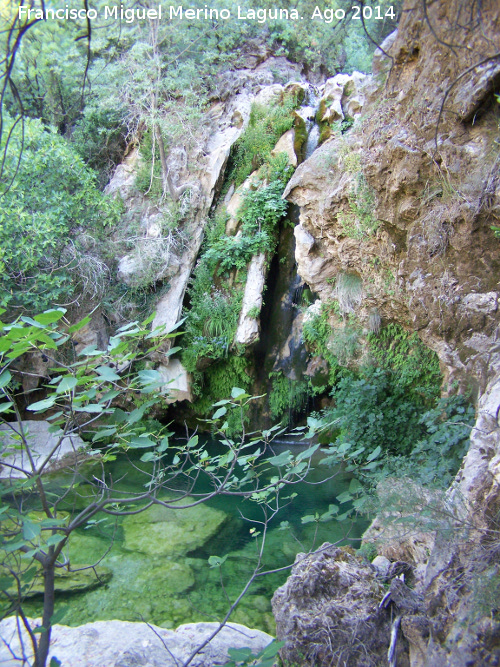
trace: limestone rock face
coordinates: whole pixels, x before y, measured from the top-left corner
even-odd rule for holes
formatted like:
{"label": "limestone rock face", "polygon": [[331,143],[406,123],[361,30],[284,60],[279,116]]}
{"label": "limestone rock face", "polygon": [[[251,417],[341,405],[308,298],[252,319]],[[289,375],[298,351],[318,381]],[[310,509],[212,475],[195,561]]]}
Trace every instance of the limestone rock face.
{"label": "limestone rock face", "polygon": [[341,102],[345,86],[350,79],[349,75],[345,74],[339,74],[334,77],[327,80],[321,100],[327,109],[320,119],[323,121],[331,122],[344,119],[344,114]]}
{"label": "limestone rock face", "polygon": [[[78,627],[53,626],[49,658],[55,657],[66,667],[177,667],[188,659],[193,651],[205,641],[218,627],[218,623],[197,623],[182,625],[174,631],[141,623],[134,623],[123,621],[98,621]],[[256,654],[273,640],[271,636],[258,630],[252,630],[236,623],[230,623],[206,646],[195,657],[190,664],[196,667],[211,667],[229,662],[228,649],[250,647]],[[0,661],[4,667],[16,667],[20,662],[11,654],[21,655],[22,651],[17,633],[16,619],[12,617],[0,622]],[[30,641],[27,633],[23,630],[23,643],[29,654]]]}
{"label": "limestone rock face", "polygon": [[[500,19],[496,2],[487,1],[472,30],[459,27],[458,3],[441,0],[426,5],[429,14],[424,17],[422,6],[405,1],[398,30],[381,45],[390,58],[378,52],[373,63],[376,76],[387,81],[377,90],[374,78],[358,82],[365,99],[362,123],[357,123],[341,137],[330,138],[296,169],[284,195],[300,207],[300,225],[295,229],[298,272],[324,303],[335,297],[333,282],[341,273],[355,273],[362,278],[364,299],[355,311],[359,322],[367,327],[369,314],[376,308],[384,324],[394,321],[419,334],[423,342],[438,353],[446,382],[455,382],[459,390],[477,397],[478,420],[471,434],[471,447],[453,486],[440,502],[433,529],[402,542],[397,535],[383,554],[395,559],[406,553],[417,566],[425,610],[402,619],[401,630],[411,645],[411,665],[497,664],[500,625],[490,610],[495,608],[490,586],[478,582],[494,581],[493,556],[486,537],[499,529],[495,518],[500,510],[500,431],[497,418],[500,410],[500,368],[498,290],[500,247],[490,228],[498,223],[500,207],[500,172],[497,159],[498,121],[491,93],[498,84]],[[330,94],[346,111],[349,95]],[[447,47],[452,40],[459,50]]]}
{"label": "limestone rock face", "polygon": [[267,273],[266,261],[266,257],[264,253],[260,253],[252,258],[248,269],[248,273],[238,325],[235,337],[235,342],[240,344],[249,345],[255,341],[259,334],[259,324],[258,315],[262,306],[262,295]]}
{"label": "limestone rock face", "polygon": [[[25,478],[21,471],[11,468],[8,464],[31,471],[30,461],[24,448],[18,449],[13,447],[19,442],[11,428],[6,424],[0,424],[0,450],[7,455],[1,457],[0,476],[12,478]],[[52,451],[59,439],[57,435],[48,431],[51,425],[48,421],[23,420],[21,426],[30,446],[35,466],[39,466]],[[85,444],[79,436],[75,434],[63,438],[58,448],[51,457],[51,465],[46,469],[49,470],[65,456],[75,456],[80,448],[84,448]],[[16,422],[12,425],[17,429],[19,424]]]}
{"label": "limestone rock face", "polygon": [[286,132],[278,141],[276,145],[271,154],[273,156],[277,155],[281,153],[286,153],[289,162],[292,166],[297,167],[297,157],[295,153],[294,146],[294,130],[291,129]]}
{"label": "limestone rock face", "polygon": [[[347,667],[374,667],[385,664],[390,637],[390,615],[378,606],[384,594],[384,588],[377,580],[373,569],[347,550],[334,547],[327,543],[310,555],[298,554],[290,576],[285,585],[278,589],[272,599],[273,612],[276,619],[278,640],[286,642],[281,654],[289,663],[303,666],[341,664]],[[398,665],[409,664],[401,660]]]}
{"label": "limestone rock face", "polygon": [[[154,556],[166,556],[171,557],[184,555],[203,545],[220,530],[227,519],[227,515],[221,511],[202,504],[193,507],[180,510],[171,509],[158,505],[152,507],[138,515],[131,515],[124,518],[123,527],[125,537],[124,548],[131,551],[136,551]],[[195,502],[192,498],[186,497],[181,505]]]}

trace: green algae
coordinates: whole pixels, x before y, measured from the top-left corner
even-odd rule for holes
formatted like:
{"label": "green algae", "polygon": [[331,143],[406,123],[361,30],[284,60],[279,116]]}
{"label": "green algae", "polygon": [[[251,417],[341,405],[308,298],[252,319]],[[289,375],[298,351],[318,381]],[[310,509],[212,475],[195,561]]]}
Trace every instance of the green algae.
{"label": "green algae", "polygon": [[[159,556],[175,557],[184,555],[202,546],[221,529],[228,516],[223,512],[203,504],[184,509],[171,509],[156,504],[140,514],[127,516],[123,519],[124,541],[125,550],[137,551],[154,557]],[[188,497],[183,500],[182,505],[188,505],[194,502],[193,498]]]}

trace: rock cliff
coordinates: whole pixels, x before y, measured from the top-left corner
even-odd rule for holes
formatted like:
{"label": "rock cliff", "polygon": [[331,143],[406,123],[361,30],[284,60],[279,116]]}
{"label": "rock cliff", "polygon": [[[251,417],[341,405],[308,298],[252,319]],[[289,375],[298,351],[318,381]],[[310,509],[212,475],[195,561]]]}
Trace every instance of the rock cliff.
{"label": "rock cliff", "polygon": [[[410,644],[411,666],[500,664],[500,623],[484,599],[498,594],[500,482],[500,453],[498,416],[500,408],[500,376],[498,290],[500,246],[491,229],[500,219],[500,190],[499,109],[495,97],[500,85],[500,21],[497,4],[491,0],[462,18],[463,4],[442,0],[424,3],[405,1],[398,31],[387,38],[374,58],[374,78],[364,83],[367,99],[362,118],[346,134],[329,137],[296,171],[285,191],[287,199],[300,207],[300,223],[295,229],[298,273],[325,304],[334,296],[334,281],[342,274],[355,274],[363,283],[356,309],[357,318],[368,328],[370,315],[375,311],[384,324],[391,321],[417,332],[421,339],[438,354],[449,390],[472,393],[477,399],[477,423],[471,434],[471,448],[441,508],[441,520],[449,530],[432,531],[431,551],[421,550],[419,587],[423,602],[417,614],[403,614],[402,633]],[[333,648],[328,658],[315,664],[332,664]],[[293,642],[297,637],[284,631],[282,636]]]}

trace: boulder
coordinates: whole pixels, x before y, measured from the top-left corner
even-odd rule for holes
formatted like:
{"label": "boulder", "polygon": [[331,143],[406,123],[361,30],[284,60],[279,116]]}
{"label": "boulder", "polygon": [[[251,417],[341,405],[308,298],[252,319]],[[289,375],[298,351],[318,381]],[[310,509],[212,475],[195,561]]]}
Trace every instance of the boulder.
{"label": "boulder", "polygon": [[191,388],[191,377],[178,359],[170,359],[168,365],[164,364],[160,365],[157,370],[161,375],[163,380],[166,384],[166,403],[172,403],[179,401],[186,400],[190,402],[193,400]]}
{"label": "boulder", "polygon": [[[45,470],[50,471],[65,455],[73,455],[69,460],[74,462],[74,455],[81,449],[86,447],[84,441],[76,434],[62,438],[58,448],[52,452],[60,437],[58,434],[48,432],[51,424],[46,421],[23,420],[21,424],[22,430],[26,435],[35,466],[40,466],[48,455],[51,455],[50,464]],[[19,432],[19,425],[16,421],[9,425],[5,423],[0,425],[0,448],[2,453],[0,473],[1,477],[18,478],[26,477],[21,471],[11,468],[7,464],[31,471],[31,465],[24,447],[20,448]]]}
{"label": "boulder", "polygon": [[294,140],[295,134],[293,129],[290,129],[282,135],[282,136],[278,141],[275,147],[271,153],[272,156],[275,156],[281,153],[286,153],[289,162],[292,166],[296,167],[298,163],[294,148]]}
{"label": "boulder", "polygon": [[[56,570],[55,577],[55,587],[56,593],[79,593],[93,589],[103,585],[109,582],[113,576],[112,572],[108,567],[100,566],[96,566],[85,570],[69,571],[62,569]],[[23,592],[23,597],[28,599],[34,597],[44,595],[44,585],[43,574],[41,571],[37,576]],[[7,591],[8,594],[17,595],[17,589],[12,588]],[[75,569],[85,567],[84,565],[74,565]]]}
{"label": "boulder", "polygon": [[282,100],[284,87],[279,84],[273,84],[273,85],[264,87],[256,96],[254,102],[256,104],[264,106],[270,106],[278,103]]}
{"label": "boulder", "polygon": [[[373,667],[386,664],[388,647],[390,643],[391,625],[390,614],[379,606],[385,592],[370,565],[366,564],[348,548],[337,548],[325,542],[321,548],[309,555],[301,553],[297,555],[291,574],[285,585],[278,589],[273,596],[272,605],[277,625],[277,639],[286,643],[280,654],[286,663],[305,665],[326,665],[341,664],[346,667]],[[397,665],[409,664],[398,659]]]}
{"label": "boulder", "polygon": [[322,112],[320,121],[326,121],[330,123],[335,121],[344,119],[344,112],[342,108],[342,97],[344,93],[344,88],[351,77],[346,74],[339,74],[326,81],[323,95],[320,101],[320,108]]}
{"label": "boulder", "polygon": [[[219,627],[218,623],[194,623],[181,626],[174,631],[143,623],[135,623],[114,620],[93,622],[77,627],[55,625],[52,630],[49,658],[56,657],[64,667],[177,667],[187,661],[191,654]],[[224,664],[229,661],[228,649],[248,647],[256,654],[274,639],[269,634],[234,623],[229,623],[194,657],[190,665],[194,667],[211,667]],[[0,622],[0,661],[3,667],[16,667],[21,663],[14,657],[23,653],[18,635],[18,625],[14,616]],[[23,628],[22,639],[24,648],[31,658],[29,637]]]}
{"label": "boulder", "polygon": [[[153,556],[163,556],[172,557],[184,555],[202,546],[222,528],[228,517],[224,512],[212,508],[203,503],[186,509],[172,509],[156,505],[137,515],[126,516],[123,521],[124,539],[124,549],[132,551],[136,551]],[[195,500],[186,496],[181,505],[188,505]]]}

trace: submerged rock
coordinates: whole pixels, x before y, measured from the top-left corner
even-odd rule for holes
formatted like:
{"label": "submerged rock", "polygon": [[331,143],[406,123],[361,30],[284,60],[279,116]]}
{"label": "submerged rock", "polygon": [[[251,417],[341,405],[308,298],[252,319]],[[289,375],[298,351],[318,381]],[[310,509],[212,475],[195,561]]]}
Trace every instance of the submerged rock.
{"label": "submerged rock", "polygon": [[[74,628],[58,625],[53,626],[49,658],[56,657],[64,667],[177,667],[185,662],[189,657],[218,627],[219,623],[194,623],[181,626],[174,631],[142,623],[116,621],[99,621]],[[258,630],[252,630],[236,623],[230,623],[223,628],[217,636],[198,653],[190,664],[194,667],[211,667],[224,664],[229,660],[227,649],[249,647],[256,654],[273,640],[271,636]],[[16,618],[12,617],[0,622],[0,661],[3,667],[15,667],[21,663],[13,655],[23,654],[19,640]],[[30,653],[30,639],[23,629],[22,638],[26,653]]]}
{"label": "submerged rock", "polygon": [[[105,584],[111,580],[112,576],[112,572],[108,567],[100,566],[93,567],[82,565],[75,565],[75,571],[56,570],[55,577],[55,587],[56,593],[78,593],[96,588]],[[41,571],[27,589],[22,594],[26,598],[44,595],[44,584],[42,571]],[[18,593],[13,589],[8,591],[14,595]],[[89,567],[89,569],[81,570],[84,567]]]}
{"label": "submerged rock", "polygon": [[[209,507],[203,504],[185,509],[171,509],[158,505],[152,507],[138,515],[126,516],[123,521],[123,528],[125,537],[124,548],[131,551],[137,551],[153,556],[166,556],[170,557],[184,555],[202,546],[221,529],[229,516],[223,512]],[[187,505],[195,501],[187,496],[181,505]]]}

